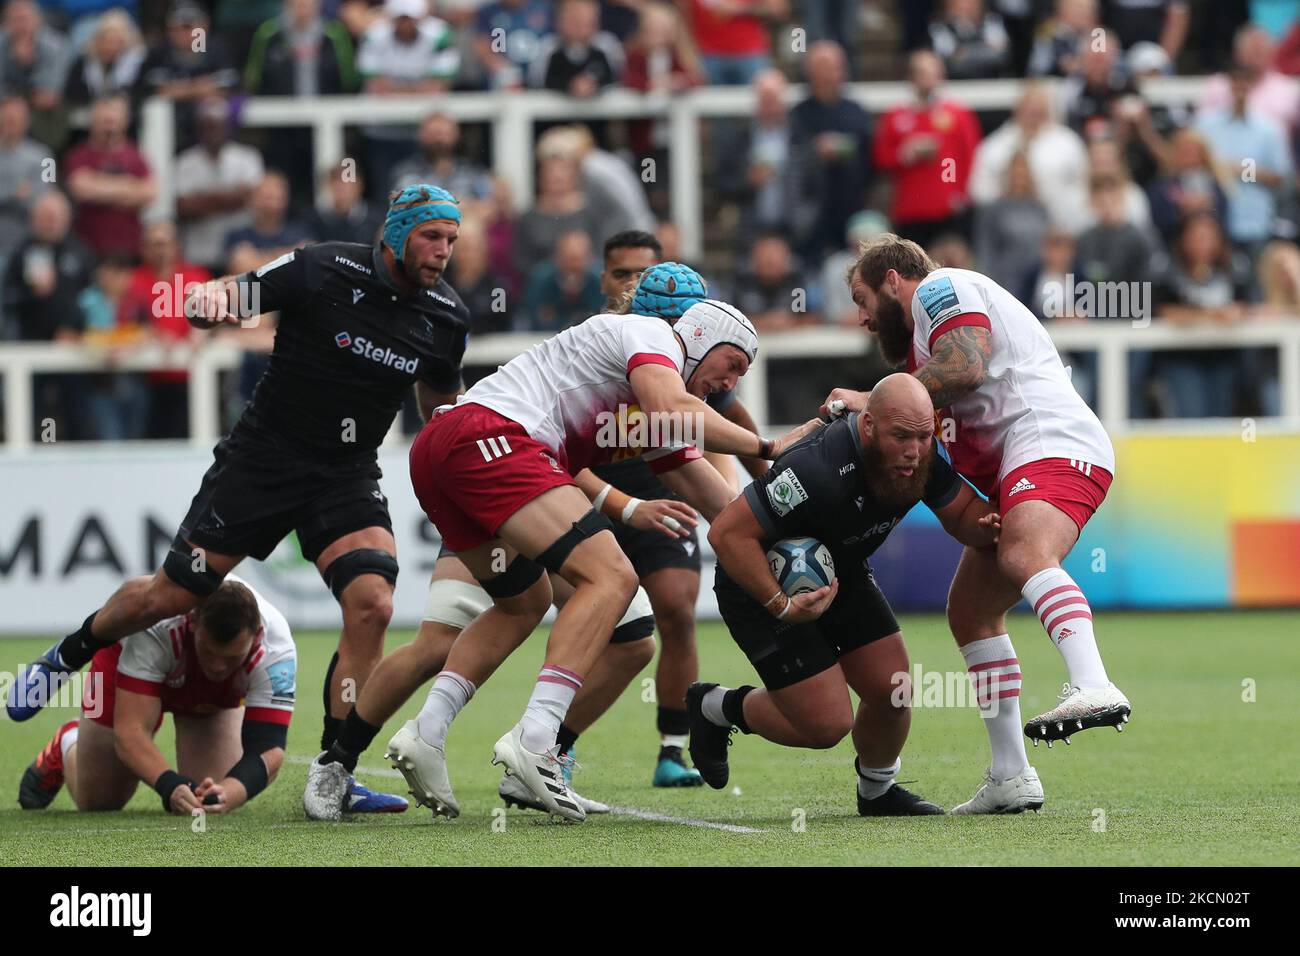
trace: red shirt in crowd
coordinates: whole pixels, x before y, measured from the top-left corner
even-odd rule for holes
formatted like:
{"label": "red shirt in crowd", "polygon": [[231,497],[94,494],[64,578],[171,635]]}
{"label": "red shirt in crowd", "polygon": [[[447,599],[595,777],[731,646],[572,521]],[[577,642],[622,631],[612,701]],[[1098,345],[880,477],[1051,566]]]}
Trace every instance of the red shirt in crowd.
{"label": "red shirt in crowd", "polygon": [[707,56],[749,56],[764,55],[769,52],[769,38],[766,22],[757,14],[761,6],[761,0],[742,0],[743,5],[754,12],[746,14],[734,15],[720,13],[712,0],[691,0],[690,13],[690,28],[700,52]]}
{"label": "red shirt in crowd", "polygon": [[[893,183],[892,221],[896,223],[934,222],[958,213],[968,205],[968,184],[975,150],[983,135],[975,113],[961,104],[951,101],[936,101],[925,104],[910,104],[893,108],[882,116],[877,126],[873,149],[873,161],[876,169],[891,176]],[[933,137],[937,144],[936,152],[904,162],[903,151],[908,142],[924,136]]]}
{"label": "red shirt in crowd", "polygon": [[[183,307],[185,291],[193,283],[203,283],[212,278],[208,270],[179,260],[166,275],[159,276],[147,265],[140,266],[132,274],[130,283],[119,304],[118,325],[136,325],[148,329],[166,344],[189,338],[191,328],[184,314]],[[149,381],[157,383],[173,383],[187,381],[188,373],[184,371],[160,371],[149,373]]]}
{"label": "red shirt in crowd", "polygon": [[[110,254],[137,255],[140,249],[141,229],[139,211],[95,202],[77,202],[75,206],[74,233],[101,258]],[[102,150],[86,142],[71,149],[64,160],[62,175],[67,179],[78,169],[87,168],[101,173],[149,178],[150,171],[143,154],[129,142],[110,150]]]}

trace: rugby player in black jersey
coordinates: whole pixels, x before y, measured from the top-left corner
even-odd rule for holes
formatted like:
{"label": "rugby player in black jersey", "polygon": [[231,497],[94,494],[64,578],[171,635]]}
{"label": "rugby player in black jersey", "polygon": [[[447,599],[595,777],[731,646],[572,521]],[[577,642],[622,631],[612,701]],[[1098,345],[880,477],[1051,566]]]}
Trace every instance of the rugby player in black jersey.
{"label": "rugby player in black jersey", "polygon": [[[297,249],[242,275],[204,284],[186,296],[186,314],[199,329],[238,323],[263,312],[281,313],[269,366],[231,434],[216,445],[214,459],[159,571],[126,582],[77,629],[20,674],[7,701],[10,718],[21,721],[34,715],[60,681],[86,664],[96,651],[171,616],[187,613],[247,556],[264,560],[286,535],[295,531],[304,557],[314,563],[341,606],[343,622],[339,645],[326,674],[323,749],[329,749],[356,693],[382,655],[397,572],[396,549],[375,453],[414,383],[424,417],[462,391],[461,367],[470,321],[468,311],[443,276],[459,230],[460,212],[456,198],[439,187],[415,184],[392,197],[381,241],[375,245],[329,242]],[[345,774],[335,795],[341,812],[405,810],[404,799],[371,794]]]}
{"label": "rugby player in black jersey", "polygon": [[[914,377],[901,373],[886,377],[874,389],[864,411],[833,422],[780,457],[767,474],[755,480],[711,525],[709,539],[719,558],[714,588],[725,623],[761,678],[765,689],[696,683],[687,691],[691,758],[706,782],[718,789],[728,782],[727,748],[734,728],[791,747],[830,748],[851,732],[856,751],[858,811],[863,816],[941,814],[943,810],[895,783],[910,722],[909,660],[895,616],[873,577],[869,559],[907,512],[920,500],[933,510],[949,535],[978,548],[995,542],[1000,518],[952,468],[934,438],[934,410],[925,389]],[[773,576],[765,553],[777,539],[812,536],[829,548],[837,574],[832,586],[787,598]],[[861,699],[855,716],[849,694],[850,687]]]}

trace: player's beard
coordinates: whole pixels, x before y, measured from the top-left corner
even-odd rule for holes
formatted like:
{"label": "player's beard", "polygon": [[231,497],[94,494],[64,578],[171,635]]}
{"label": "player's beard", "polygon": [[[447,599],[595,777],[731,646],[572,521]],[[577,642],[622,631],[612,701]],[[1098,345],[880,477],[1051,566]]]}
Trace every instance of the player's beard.
{"label": "player's beard", "polygon": [[890,365],[896,366],[905,363],[909,354],[912,338],[912,331],[907,328],[903,307],[900,301],[888,295],[883,288],[877,297],[876,320],[876,332],[883,356]]}
{"label": "player's beard", "polygon": [[425,272],[421,271],[419,267],[420,263],[415,261],[402,261],[402,270],[407,280],[411,286],[416,288],[434,289],[445,273],[445,269],[438,270],[436,276],[430,281],[425,282]]}
{"label": "player's beard", "polygon": [[908,509],[922,499],[928,479],[933,451],[927,451],[919,461],[910,476],[901,475],[891,467],[884,454],[873,441],[864,446],[866,470],[865,480],[873,496],[880,504],[890,508]]}

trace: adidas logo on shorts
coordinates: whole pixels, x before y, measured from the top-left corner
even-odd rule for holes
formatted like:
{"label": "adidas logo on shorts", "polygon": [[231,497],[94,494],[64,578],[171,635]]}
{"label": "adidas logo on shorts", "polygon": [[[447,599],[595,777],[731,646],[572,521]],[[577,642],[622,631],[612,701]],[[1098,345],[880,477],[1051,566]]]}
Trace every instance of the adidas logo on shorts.
{"label": "adidas logo on shorts", "polygon": [[1037,487],[1026,478],[1021,478],[1007,494],[1008,498],[1020,492],[1028,490],[1032,490]]}

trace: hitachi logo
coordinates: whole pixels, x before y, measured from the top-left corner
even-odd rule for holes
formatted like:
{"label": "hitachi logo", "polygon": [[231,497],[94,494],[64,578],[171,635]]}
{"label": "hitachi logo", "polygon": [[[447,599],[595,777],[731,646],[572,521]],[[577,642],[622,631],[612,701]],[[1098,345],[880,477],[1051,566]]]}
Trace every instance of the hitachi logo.
{"label": "hitachi logo", "polygon": [[372,270],[350,259],[343,256],[335,256],[335,262],[341,264],[346,265],[354,269],[362,272],[368,275],[372,275]]}
{"label": "hitachi logo", "polygon": [[409,373],[417,371],[419,359],[404,357],[387,348],[378,348],[370,341],[363,337],[353,338],[346,333],[339,333],[335,340],[339,347],[350,347],[351,352],[385,366]]}

